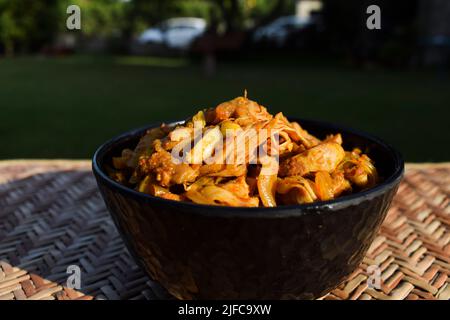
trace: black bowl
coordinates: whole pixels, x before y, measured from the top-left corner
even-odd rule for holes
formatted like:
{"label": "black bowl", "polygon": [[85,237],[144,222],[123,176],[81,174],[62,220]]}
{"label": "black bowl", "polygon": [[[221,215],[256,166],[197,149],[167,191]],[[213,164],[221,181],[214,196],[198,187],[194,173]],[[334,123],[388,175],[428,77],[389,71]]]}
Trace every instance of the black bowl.
{"label": "black bowl", "polygon": [[404,173],[404,163],[399,153],[383,141],[367,134],[346,128],[321,122],[298,119],[290,119],[298,122],[306,129],[319,137],[338,132],[342,133],[345,149],[359,147],[373,159],[383,179],[382,183],[369,190],[341,197],[335,200],[302,205],[267,208],[245,208],[210,206],[167,200],[140,193],[115,182],[104,172],[105,164],[111,163],[111,157],[119,155],[123,148],[133,148],[148,127],[128,132],[103,144],[96,152],[93,158],[93,171],[103,198],[130,251],[151,277],[178,299],[310,299],[323,296],[337,286],[358,267],[377,233]]}

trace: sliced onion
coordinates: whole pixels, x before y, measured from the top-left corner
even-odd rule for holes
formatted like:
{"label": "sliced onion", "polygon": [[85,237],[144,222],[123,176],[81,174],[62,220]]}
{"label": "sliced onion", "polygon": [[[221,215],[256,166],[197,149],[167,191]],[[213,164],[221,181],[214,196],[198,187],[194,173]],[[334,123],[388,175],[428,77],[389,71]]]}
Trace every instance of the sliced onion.
{"label": "sliced onion", "polygon": [[334,191],[333,180],[328,172],[324,171],[320,171],[316,173],[315,180],[316,189],[318,194],[319,199],[324,201],[329,200],[334,198]]}
{"label": "sliced onion", "polygon": [[258,179],[257,180],[257,184],[259,195],[264,206],[267,207],[272,207],[276,206],[275,194],[277,177],[276,175],[259,175]]}

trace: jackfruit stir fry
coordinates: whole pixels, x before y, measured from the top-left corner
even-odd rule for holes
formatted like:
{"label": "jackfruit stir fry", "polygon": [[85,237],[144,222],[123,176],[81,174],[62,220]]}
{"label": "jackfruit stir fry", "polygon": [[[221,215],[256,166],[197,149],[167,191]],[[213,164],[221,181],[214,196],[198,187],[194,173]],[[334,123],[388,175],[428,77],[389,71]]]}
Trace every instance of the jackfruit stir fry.
{"label": "jackfruit stir fry", "polygon": [[109,176],[118,182],[141,192],[166,199],[210,205],[249,207],[301,204],[334,199],[342,195],[360,191],[372,187],[378,183],[379,178],[373,161],[358,149],[345,151],[342,146],[343,141],[340,133],[331,134],[321,140],[307,132],[297,122],[291,122],[281,113],[272,116],[266,108],[244,96],[222,103],[214,108],[203,110],[181,124],[170,126],[164,124],[157,128],[148,130],[134,149],[124,149],[121,155],[112,159],[112,166],[108,167]]}

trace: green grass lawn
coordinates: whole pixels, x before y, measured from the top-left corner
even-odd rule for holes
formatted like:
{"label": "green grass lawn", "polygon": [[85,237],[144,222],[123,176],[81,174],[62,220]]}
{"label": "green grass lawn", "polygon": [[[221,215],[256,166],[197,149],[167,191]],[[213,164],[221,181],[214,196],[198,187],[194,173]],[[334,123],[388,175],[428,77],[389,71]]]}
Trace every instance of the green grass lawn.
{"label": "green grass lawn", "polygon": [[385,139],[402,151],[407,161],[449,161],[450,77],[427,72],[360,71],[316,63],[310,65],[291,59],[282,63],[248,59],[244,61],[220,63],[215,77],[204,78],[200,65],[178,58],[153,58],[119,57],[100,58],[78,57],[51,59],[30,57],[0,60],[0,107],[1,113],[0,138],[0,158],[90,158],[99,143],[126,130],[163,120],[184,118],[201,108],[213,106],[222,101],[240,95],[246,87],[250,97],[260,102],[274,112],[281,111],[289,115],[337,122],[370,132]]}

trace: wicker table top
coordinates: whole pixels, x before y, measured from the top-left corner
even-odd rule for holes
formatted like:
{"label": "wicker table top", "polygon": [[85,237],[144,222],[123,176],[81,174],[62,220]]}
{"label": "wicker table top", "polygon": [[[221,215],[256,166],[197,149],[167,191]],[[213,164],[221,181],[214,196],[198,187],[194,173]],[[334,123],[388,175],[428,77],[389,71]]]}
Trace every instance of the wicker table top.
{"label": "wicker table top", "polygon": [[[90,170],[90,162],[57,160],[49,161],[0,161],[0,300],[17,299],[157,299],[166,297],[163,290],[154,283],[138,268],[130,257],[105,208]],[[383,226],[360,267],[352,274],[346,282],[322,299],[450,299],[450,201],[450,164],[407,165],[406,175]],[[80,266],[82,287],[78,291],[66,287],[68,265]],[[377,264],[381,280],[381,287],[368,285],[377,271],[369,268]]]}

